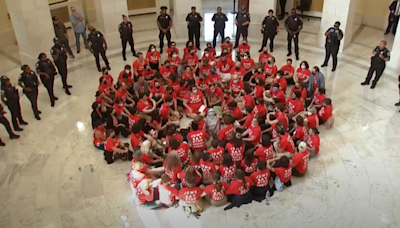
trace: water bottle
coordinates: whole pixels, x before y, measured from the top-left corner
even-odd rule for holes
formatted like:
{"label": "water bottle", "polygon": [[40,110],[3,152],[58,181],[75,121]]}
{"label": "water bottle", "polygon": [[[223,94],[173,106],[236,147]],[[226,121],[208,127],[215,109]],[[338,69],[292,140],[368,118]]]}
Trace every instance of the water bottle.
{"label": "water bottle", "polygon": [[92,164],[90,164],[90,169],[92,173],[94,170]]}
{"label": "water bottle", "polygon": [[81,165],[80,167],[79,165],[78,169],[81,173],[82,170]]}
{"label": "water bottle", "polygon": [[268,206],[270,205],[270,193],[271,192],[267,191],[265,197],[267,207]]}

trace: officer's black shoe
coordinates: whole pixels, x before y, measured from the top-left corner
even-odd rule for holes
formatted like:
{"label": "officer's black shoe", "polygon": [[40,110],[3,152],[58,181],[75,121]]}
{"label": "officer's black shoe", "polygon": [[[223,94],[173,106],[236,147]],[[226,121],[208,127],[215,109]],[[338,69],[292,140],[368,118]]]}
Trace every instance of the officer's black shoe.
{"label": "officer's black shoe", "polygon": [[58,97],[54,97],[54,100],[58,100],[59,98]]}
{"label": "officer's black shoe", "polygon": [[384,35],[390,34],[389,33],[389,32],[385,32]]}
{"label": "officer's black shoe", "polygon": [[299,60],[299,55],[296,55],[296,60]]}
{"label": "officer's black shoe", "polygon": [[102,72],[103,71],[99,68],[98,67],[98,72]]}
{"label": "officer's black shoe", "polygon": [[39,116],[35,116],[35,117],[37,120],[41,120],[41,119]]}
{"label": "officer's black shoe", "polygon": [[111,70],[110,66],[105,67],[108,69],[106,70]]}
{"label": "officer's black shoe", "polygon": [[163,48],[160,48],[160,54],[164,53],[163,52]]}
{"label": "officer's black shoe", "polygon": [[126,61],[126,57],[123,57],[123,60]]}
{"label": "officer's black shoe", "polygon": [[270,49],[270,52],[273,52],[273,49]]}
{"label": "officer's black shoe", "polygon": [[55,103],[53,101],[51,104],[51,107],[54,107],[55,105]]}
{"label": "officer's black shoe", "polygon": [[233,48],[234,49],[235,49],[239,47],[235,45]]}
{"label": "officer's black shoe", "polygon": [[377,84],[373,83],[370,88],[371,89],[373,89],[377,86],[375,85]]}
{"label": "officer's black shoe", "polygon": [[[72,88],[74,86],[70,85],[67,85],[67,88]],[[64,89],[65,89],[64,85],[63,88]]]}
{"label": "officer's black shoe", "polygon": [[80,50],[77,50],[77,54],[81,53],[80,52]]}
{"label": "officer's black shoe", "polygon": [[367,82],[363,82],[360,84],[364,86],[365,85],[369,85],[369,83]]}
{"label": "officer's black shoe", "polygon": [[137,57],[137,56],[136,52],[133,52],[133,56],[136,57]]}
{"label": "officer's black shoe", "polygon": [[75,58],[75,56],[73,55],[68,56],[71,58]]}
{"label": "officer's black shoe", "polygon": [[16,139],[20,138],[20,136],[15,134],[14,134],[10,136],[10,139]]}
{"label": "officer's black shoe", "polygon": [[287,56],[291,56],[293,54],[290,52],[288,52]]}
{"label": "officer's black shoe", "polygon": [[395,106],[400,106],[400,101],[397,103],[395,103]]}
{"label": "officer's black shoe", "polygon": [[28,122],[26,122],[22,120],[23,121],[19,121],[20,125],[28,125]]}
{"label": "officer's black shoe", "polygon": [[71,94],[69,90],[67,90],[64,92],[68,95],[72,95]]}
{"label": "officer's black shoe", "polygon": [[23,131],[23,129],[18,127],[18,128],[13,129],[16,131]]}
{"label": "officer's black shoe", "polygon": [[6,144],[4,142],[0,141],[0,146],[5,146]]}
{"label": "officer's black shoe", "polygon": [[333,67],[331,71],[334,72],[335,72],[336,69],[334,68]]}
{"label": "officer's black shoe", "polygon": [[196,48],[200,51],[202,49],[199,47]]}
{"label": "officer's black shoe", "polygon": [[259,49],[258,53],[259,52],[260,54],[263,50],[263,49],[264,48]]}
{"label": "officer's black shoe", "polygon": [[42,113],[39,109],[38,112],[40,115]]}
{"label": "officer's black shoe", "polygon": [[326,67],[328,65],[326,64],[322,64],[321,67]]}

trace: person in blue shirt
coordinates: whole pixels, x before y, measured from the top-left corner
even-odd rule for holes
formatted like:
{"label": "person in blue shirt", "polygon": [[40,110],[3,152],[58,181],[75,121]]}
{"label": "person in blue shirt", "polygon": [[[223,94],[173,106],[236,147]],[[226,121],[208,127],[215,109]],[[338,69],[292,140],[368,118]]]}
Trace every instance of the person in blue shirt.
{"label": "person in blue shirt", "polygon": [[84,22],[85,19],[84,18],[82,14],[76,11],[76,9],[73,5],[70,9],[71,9],[70,20],[75,34],[77,51],[78,55],[80,52],[80,36],[82,36],[84,42],[84,46],[86,46],[87,39],[86,28]]}

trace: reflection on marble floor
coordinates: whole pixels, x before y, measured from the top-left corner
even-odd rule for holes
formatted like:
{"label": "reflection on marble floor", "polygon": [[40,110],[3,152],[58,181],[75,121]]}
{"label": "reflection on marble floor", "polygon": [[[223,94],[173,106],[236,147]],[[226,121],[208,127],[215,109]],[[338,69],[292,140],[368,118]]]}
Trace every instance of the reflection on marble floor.
{"label": "reflection on marble floor", "polygon": [[[55,93],[59,98],[55,107],[51,108],[44,88],[40,86],[39,107],[43,113],[41,122],[34,120],[27,97],[21,95],[22,114],[29,124],[21,134],[21,139],[11,142],[3,129],[0,135],[8,145],[0,148],[0,227],[11,228],[73,228],[125,227],[120,215],[126,216],[130,227],[164,228],[173,227],[231,227],[288,228],[295,227],[358,228],[400,227],[400,129],[400,115],[393,105],[398,99],[396,80],[397,73],[387,69],[375,91],[359,85],[366,75],[369,63],[366,46],[376,46],[371,38],[365,39],[364,35],[373,34],[373,30],[365,28],[348,50],[341,54],[337,71],[333,73],[323,69],[327,84],[327,93],[334,103],[335,126],[330,132],[321,127],[321,151],[319,157],[310,161],[308,173],[302,178],[293,178],[291,187],[272,197],[270,206],[257,202],[227,211],[213,207],[207,207],[199,220],[187,219],[182,210],[175,209],[148,211],[137,208],[130,198],[130,189],[125,176],[131,164],[119,161],[111,165],[106,165],[101,152],[93,148],[90,114],[99,75],[89,52],[84,51],[75,59],[68,60],[70,65],[69,82],[73,85],[72,96],[64,95],[60,79],[56,80]],[[321,64],[324,57],[324,50],[315,46],[316,35],[304,33],[301,40],[300,57],[312,66]],[[134,58],[130,55],[127,62],[122,61],[119,50],[109,50],[109,55],[112,68],[111,74],[116,78],[125,65],[133,62]],[[286,60],[286,42],[283,33],[277,39],[274,55],[280,67]],[[254,28],[250,39],[251,55],[256,59],[261,34]],[[157,36],[141,36],[138,32],[137,50],[146,51],[149,42],[156,42]],[[19,69],[15,67],[6,72],[14,84],[19,74]],[[175,38],[179,49],[183,48],[186,37]],[[249,220],[244,220],[246,211],[249,215]],[[295,61],[293,65],[298,66],[301,61]],[[90,172],[90,163],[94,168],[94,172]],[[82,173],[77,169],[82,166]],[[189,122],[184,120],[183,126]]]}

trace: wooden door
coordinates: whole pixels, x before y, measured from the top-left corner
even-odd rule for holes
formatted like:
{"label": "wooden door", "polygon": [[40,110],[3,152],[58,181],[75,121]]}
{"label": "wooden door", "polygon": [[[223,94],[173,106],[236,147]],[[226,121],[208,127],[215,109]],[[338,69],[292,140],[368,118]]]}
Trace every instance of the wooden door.
{"label": "wooden door", "polygon": [[245,6],[248,11],[249,9],[249,0],[239,0],[238,3],[238,12],[242,6]]}

